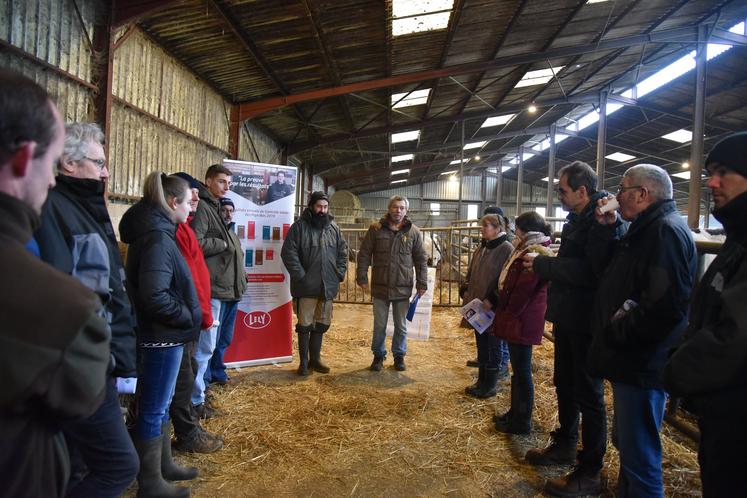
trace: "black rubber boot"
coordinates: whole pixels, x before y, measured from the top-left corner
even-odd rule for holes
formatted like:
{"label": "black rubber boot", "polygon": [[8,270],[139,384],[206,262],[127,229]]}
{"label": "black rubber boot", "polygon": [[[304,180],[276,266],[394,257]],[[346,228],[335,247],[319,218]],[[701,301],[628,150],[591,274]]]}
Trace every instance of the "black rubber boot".
{"label": "black rubber boot", "polygon": [[516,377],[514,375],[511,381],[511,408],[505,418],[494,419],[496,431],[511,434],[529,434],[531,430],[531,417],[533,400],[529,400],[530,397],[528,391],[516,383]]}
{"label": "black rubber boot", "polygon": [[311,334],[310,331],[305,328],[296,326],[298,336],[299,366],[297,372],[299,376],[306,376],[310,375],[309,364],[309,356],[310,338]]}
{"label": "black rubber boot", "polygon": [[172,481],[182,481],[195,479],[199,474],[198,469],[191,467],[182,467],[175,463],[172,456],[171,437],[170,431],[171,423],[167,422],[161,425],[162,437],[161,466],[161,472],[164,479]]}
{"label": "black rubber boot", "polygon": [[465,389],[465,393],[470,396],[477,397],[477,393],[481,388],[484,383],[485,379],[485,367],[480,366],[478,372],[478,376],[476,382],[466,388]]}
{"label": "black rubber boot", "polygon": [[135,445],[140,461],[140,469],[137,477],[138,485],[137,498],[184,498],[189,497],[190,491],[188,488],[178,487],[164,480],[161,469],[162,450],[163,446],[163,439],[161,435],[152,439],[146,440],[136,440]]}
{"label": "black rubber boot", "polygon": [[329,325],[317,323],[314,330],[311,334],[309,349],[310,355],[309,368],[319,373],[329,373],[330,368],[323,363],[320,358],[320,354],[323,340],[323,334],[328,330]]}
{"label": "black rubber boot", "polygon": [[480,387],[474,391],[473,397],[484,399],[492,397],[496,395],[498,390],[497,386],[498,378],[498,369],[492,368],[485,368],[484,380]]}

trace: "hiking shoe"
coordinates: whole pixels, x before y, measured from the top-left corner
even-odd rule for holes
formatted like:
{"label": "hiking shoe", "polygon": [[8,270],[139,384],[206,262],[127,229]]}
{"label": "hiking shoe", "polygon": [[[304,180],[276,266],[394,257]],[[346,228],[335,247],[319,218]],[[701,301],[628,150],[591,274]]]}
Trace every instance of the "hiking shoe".
{"label": "hiking shoe", "polygon": [[581,467],[576,467],[571,472],[564,476],[548,479],[545,484],[544,491],[552,496],[569,497],[573,497],[591,495],[599,495],[602,491],[601,472],[591,472],[581,469]]}
{"label": "hiking shoe", "polygon": [[202,430],[198,430],[193,437],[184,439],[178,438],[173,445],[174,449],[181,452],[198,453],[212,453],[222,448],[223,446],[223,441],[221,437]]}
{"label": "hiking shoe", "polygon": [[575,464],[577,455],[576,446],[576,441],[567,441],[560,439],[554,431],[551,435],[552,440],[547,447],[531,449],[526,453],[525,458],[528,463],[539,466],[568,465]]}
{"label": "hiking shoe", "polygon": [[406,367],[405,363],[404,356],[395,356],[394,359],[394,366],[395,370],[400,371],[405,371]]}
{"label": "hiking shoe", "polygon": [[480,365],[477,359],[471,359],[466,361],[466,366],[476,368],[478,368]]}
{"label": "hiking shoe", "polygon": [[375,371],[381,371],[383,367],[384,357],[376,356],[375,356],[372,363],[369,368],[370,370]]}
{"label": "hiking shoe", "polygon": [[209,419],[224,415],[222,411],[216,408],[214,408],[206,403],[203,403],[198,405],[193,406],[195,413],[199,419]]}

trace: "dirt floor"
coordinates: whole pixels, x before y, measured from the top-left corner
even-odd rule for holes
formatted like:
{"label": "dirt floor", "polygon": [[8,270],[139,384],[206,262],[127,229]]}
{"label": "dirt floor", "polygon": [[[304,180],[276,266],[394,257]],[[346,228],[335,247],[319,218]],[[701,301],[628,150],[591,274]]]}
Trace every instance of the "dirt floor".
{"label": "dirt floor", "polygon": [[[409,341],[406,372],[396,372],[389,357],[382,373],[369,372],[370,358],[371,307],[364,305],[336,305],[333,326],[325,336],[323,357],[333,372],[302,378],[295,375],[296,363],[247,368],[231,373],[236,383],[216,391],[214,399],[225,415],[205,422],[208,429],[225,437],[225,448],[211,455],[179,455],[180,461],[199,467],[201,475],[193,484],[193,497],[290,496],[354,496],[381,497],[385,496],[522,497],[542,496],[543,481],[570,468],[538,469],[525,464],[522,457],[528,448],[545,444],[557,419],[552,384],[552,343],[547,341],[535,349],[536,404],[533,430],[530,436],[512,436],[496,433],[490,421],[492,414],[508,409],[508,385],[496,398],[484,401],[468,398],[463,391],[477,371],[466,367],[464,362],[475,355],[473,332],[458,327],[459,317],[456,308],[434,308],[430,341]],[[667,426],[663,431],[666,496],[700,496],[695,445]],[[611,446],[606,459],[607,489],[614,489],[617,471],[617,454]]]}

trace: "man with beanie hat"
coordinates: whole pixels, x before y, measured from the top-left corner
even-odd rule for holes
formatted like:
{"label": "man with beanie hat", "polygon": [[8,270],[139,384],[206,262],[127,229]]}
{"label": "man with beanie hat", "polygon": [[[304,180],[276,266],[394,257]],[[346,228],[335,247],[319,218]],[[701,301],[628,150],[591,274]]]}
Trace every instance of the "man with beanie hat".
{"label": "man with beanie hat", "polygon": [[682,343],[670,358],[664,372],[665,386],[673,396],[687,397],[698,417],[700,431],[699,458],[704,498],[730,496],[747,487],[747,478],[742,465],[747,444],[747,429],[743,423],[747,413],[747,314],[744,304],[747,300],[747,188],[747,131],[730,135],[716,145],[706,159],[705,166],[709,175],[707,185],[711,190],[714,201],[713,215],[723,226],[726,232],[726,240],[714,261],[710,265],[695,291],[689,317],[689,324]]}
{"label": "man with beanie hat", "polygon": [[330,327],[332,316],[332,302],[338,291],[340,282],[344,280],[347,268],[347,245],[333,217],[328,213],[329,200],[325,192],[317,191],[311,194],[308,205],[300,217],[290,228],[281,250],[281,257],[291,278],[291,293],[297,320],[298,345],[300,362],[297,372],[302,376],[309,375],[311,369],[320,373],[328,373],[330,368],[323,364],[320,358],[323,335]]}
{"label": "man with beanie hat", "polygon": [[[184,344],[185,352],[182,356],[173,398],[168,411],[173,424],[176,441],[173,447],[180,451],[200,453],[211,453],[223,447],[222,437],[207,432],[200,424],[199,419],[192,409],[191,395],[195,382],[197,365],[194,359],[195,340]],[[188,182],[191,190],[190,214],[186,223],[177,224],[176,237],[177,245],[188,266],[194,282],[202,313],[201,334],[207,333],[213,323],[210,299],[210,276],[204,258],[203,252],[189,223],[194,215],[199,201],[199,192],[200,182],[186,173],[181,172],[173,174]]]}

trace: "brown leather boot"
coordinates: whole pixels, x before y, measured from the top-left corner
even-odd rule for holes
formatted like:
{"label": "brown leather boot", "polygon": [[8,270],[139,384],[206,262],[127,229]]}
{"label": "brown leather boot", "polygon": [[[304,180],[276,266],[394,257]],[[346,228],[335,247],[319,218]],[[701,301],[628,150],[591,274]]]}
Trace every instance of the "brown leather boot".
{"label": "brown leather boot", "polygon": [[574,470],[564,476],[548,479],[545,484],[544,491],[553,496],[568,497],[572,497],[592,495],[598,495],[602,492],[601,471],[590,472],[577,466]]}

